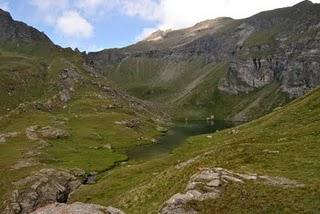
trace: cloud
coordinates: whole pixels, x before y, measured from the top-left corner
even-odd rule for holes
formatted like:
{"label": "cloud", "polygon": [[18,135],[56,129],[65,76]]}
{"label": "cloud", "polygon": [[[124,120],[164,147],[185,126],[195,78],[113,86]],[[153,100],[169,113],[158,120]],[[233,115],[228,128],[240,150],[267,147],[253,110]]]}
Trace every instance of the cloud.
{"label": "cloud", "polygon": [[38,9],[43,10],[48,10],[48,9],[52,10],[63,9],[67,8],[68,4],[69,4],[69,0],[30,0],[30,4],[37,7]]}
{"label": "cloud", "polygon": [[63,33],[66,36],[72,38],[88,38],[92,36],[93,32],[93,26],[84,18],[77,12],[73,11],[68,11],[58,18],[56,23],[57,25],[56,27],[58,31]]}
{"label": "cloud", "polygon": [[114,4],[114,0],[110,1],[111,0],[78,0],[76,7],[77,5],[80,8],[92,10],[96,10],[100,8],[104,7],[111,4]]}
{"label": "cloud", "polygon": [[75,43],[79,43],[78,39],[88,39],[94,34],[94,28],[87,17],[94,16],[93,14],[88,15],[90,10],[94,11],[96,7],[97,8],[101,8],[101,4],[104,4],[108,1],[102,0],[28,0],[30,5],[35,8],[34,14],[35,18],[41,22],[43,22],[54,29],[56,34],[66,40],[65,42],[71,46],[75,46]]}
{"label": "cloud", "polygon": [[155,1],[149,0],[134,0],[136,1],[128,0],[121,0],[120,2],[122,10],[127,16],[135,16],[148,20],[157,20],[161,19],[161,12],[162,12],[159,7],[159,3]]}
{"label": "cloud", "polygon": [[29,0],[29,4],[34,7],[35,7],[34,15],[39,19],[44,21],[49,24],[54,26],[56,23],[57,17],[64,11],[68,8],[70,4],[69,0]]}
{"label": "cloud", "polygon": [[73,5],[80,10],[81,10],[82,13],[87,14],[93,17],[99,15],[99,16],[103,15],[108,12],[115,7],[118,0],[79,0]]}

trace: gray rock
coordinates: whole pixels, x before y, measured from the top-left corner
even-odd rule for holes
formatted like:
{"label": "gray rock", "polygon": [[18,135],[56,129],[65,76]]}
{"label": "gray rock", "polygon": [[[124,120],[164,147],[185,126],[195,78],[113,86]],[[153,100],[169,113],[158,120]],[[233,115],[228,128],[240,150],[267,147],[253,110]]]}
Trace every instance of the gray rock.
{"label": "gray rock", "polygon": [[61,102],[66,103],[71,99],[71,95],[73,91],[74,93],[76,86],[76,84],[80,82],[82,79],[79,73],[73,68],[67,68],[63,70],[62,70],[59,75],[60,87],[60,91],[59,93]]}
{"label": "gray rock", "polygon": [[48,205],[44,207],[40,208],[30,214],[123,214],[125,213],[120,210],[112,207],[106,207],[98,205],[92,204],[86,204],[78,202],[71,204],[66,204],[56,203]]}
{"label": "gray rock", "polygon": [[105,144],[104,146],[103,144],[103,149],[113,150],[112,149],[112,145],[110,144]]}
{"label": "gray rock", "polygon": [[39,126],[33,126],[26,128],[25,133],[26,137],[30,140],[32,141],[36,141],[39,140],[38,134],[36,132],[39,128]]}
{"label": "gray rock", "polygon": [[214,180],[213,180],[207,183],[207,186],[210,187],[218,187],[222,185],[222,182],[218,179]]}
{"label": "gray rock", "polygon": [[140,125],[141,121],[138,119],[132,119],[128,120],[118,121],[114,122],[115,125],[122,125],[128,128],[138,128]]}
{"label": "gray rock", "polygon": [[26,158],[21,160],[20,160],[10,168],[16,170],[20,169],[34,166],[41,164],[39,162],[32,158]]}
{"label": "gray rock", "polygon": [[32,127],[28,127],[25,132],[26,136],[29,140],[36,141],[40,141],[44,139],[60,139],[69,137],[69,133],[65,130],[57,128],[50,126],[43,127],[41,128],[38,126],[30,126]]}
{"label": "gray rock", "polygon": [[13,183],[16,190],[13,191],[11,196],[7,202],[6,201],[7,206],[5,212],[5,214],[19,213],[23,214],[28,213],[35,209],[43,206],[47,204],[52,203],[58,202],[62,203],[66,202],[70,193],[76,189],[81,185],[81,180],[85,173],[82,171],[74,171],[74,172],[51,169],[43,169],[38,172],[17,182]]}
{"label": "gray rock", "polygon": [[0,132],[0,144],[2,143],[6,143],[8,138],[12,138],[16,137],[21,133],[17,132],[11,132],[2,134]]}
{"label": "gray rock", "polygon": [[201,171],[191,176],[184,193],[178,193],[173,196],[167,201],[163,205],[160,210],[160,213],[164,214],[185,213],[197,213],[196,209],[193,209],[191,204],[188,204],[192,201],[193,203],[207,200],[211,200],[215,199],[219,197],[223,194],[223,190],[230,182],[239,183],[243,183],[250,180],[264,183],[270,185],[279,186],[283,188],[292,188],[303,187],[304,185],[294,181],[285,178],[264,176],[259,176],[256,174],[250,174],[248,173],[244,174],[236,173],[232,171],[221,168],[215,168],[211,169],[205,168],[206,169],[201,169]]}
{"label": "gray rock", "polygon": [[43,138],[48,139],[58,139],[65,138],[69,137],[69,133],[66,131],[62,129],[57,128],[49,126],[45,127],[44,127],[39,130],[38,131],[39,135]]}

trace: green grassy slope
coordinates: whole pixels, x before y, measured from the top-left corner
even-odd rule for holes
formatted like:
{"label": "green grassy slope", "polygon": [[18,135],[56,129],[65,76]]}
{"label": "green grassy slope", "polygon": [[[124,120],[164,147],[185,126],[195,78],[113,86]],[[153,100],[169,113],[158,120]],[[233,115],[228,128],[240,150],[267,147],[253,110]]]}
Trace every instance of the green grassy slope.
{"label": "green grassy slope", "polygon": [[[163,202],[176,193],[184,190],[191,175],[197,172],[201,167],[221,167],[239,172],[250,172],[264,175],[285,177],[306,184],[303,188],[288,189],[249,182],[245,184],[230,184],[221,198],[201,203],[190,204],[202,213],[317,213],[320,209],[319,172],[320,164],[318,156],[320,149],[320,134],[319,130],[320,114],[320,88],[300,99],[259,119],[235,128],[240,133],[232,134],[227,130],[213,134],[213,138],[209,139],[205,136],[198,136],[190,138],[186,144],[176,150],[170,155],[166,155],[161,158],[144,162],[132,162],[127,166],[120,167],[104,175],[97,184],[83,187],[73,196],[73,200],[78,200],[116,206],[122,208],[129,213],[156,213]],[[181,170],[174,168],[175,164],[191,159],[200,154],[199,159]],[[269,153],[264,150],[277,151],[280,153]],[[213,152],[209,155],[203,155],[208,151]]]}
{"label": "green grassy slope", "polygon": [[176,107],[175,114],[176,118],[184,118],[195,119],[200,118],[204,119],[210,115],[215,115],[216,119],[227,120],[242,121],[244,116],[247,120],[251,120],[269,113],[273,109],[278,106],[287,103],[289,100],[286,95],[279,90],[279,83],[274,83],[253,91],[253,92],[234,95],[220,91],[218,88],[219,82],[226,74],[228,68],[227,63],[221,63],[214,66],[210,65],[205,66],[204,68],[208,73],[202,81],[183,96],[181,96],[172,104]]}

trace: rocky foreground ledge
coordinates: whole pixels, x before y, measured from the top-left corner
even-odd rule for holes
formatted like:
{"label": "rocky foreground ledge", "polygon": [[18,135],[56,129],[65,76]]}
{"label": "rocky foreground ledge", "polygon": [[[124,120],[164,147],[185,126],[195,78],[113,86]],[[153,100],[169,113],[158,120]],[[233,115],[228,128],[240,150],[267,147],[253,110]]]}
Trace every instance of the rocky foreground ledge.
{"label": "rocky foreground ledge", "polygon": [[184,192],[182,193],[178,193],[173,196],[167,201],[165,202],[160,211],[161,214],[194,214],[199,213],[187,204],[191,203],[189,202],[212,200],[222,197],[224,189],[229,183],[243,183],[247,181],[251,181],[263,183],[267,185],[278,186],[284,188],[294,188],[303,187],[304,185],[292,180],[286,178],[278,177],[263,176],[255,174],[244,174],[236,173],[232,171],[221,168],[206,168],[202,169],[191,177]]}
{"label": "rocky foreground ledge", "polygon": [[97,205],[80,203],[66,204],[68,200],[69,195],[83,184],[86,183],[87,178],[85,172],[81,170],[67,171],[69,170],[45,169],[42,170],[14,183],[13,182],[14,189],[8,201],[6,202],[7,206],[3,214],[27,214],[31,213],[36,214],[125,214],[121,211],[112,207],[105,207]]}
{"label": "rocky foreground ledge", "polygon": [[85,172],[81,170],[75,171],[71,171],[51,169],[42,169],[42,170],[12,184],[14,188],[11,195],[11,196],[7,202],[7,206],[4,214],[20,214],[29,213],[40,207],[44,206],[48,204],[57,202],[62,203],[67,202],[69,195],[80,186],[85,175]]}
{"label": "rocky foreground ledge", "polygon": [[113,207],[104,207],[99,205],[91,204],[86,204],[78,202],[77,203],[69,204],[65,204],[57,203],[48,205],[37,210],[31,213],[32,214],[124,214],[122,211]]}
{"label": "rocky foreground ledge", "polygon": [[[113,207],[108,207],[92,204],[86,204],[78,202],[71,204],[66,204],[69,196],[74,191],[82,184],[84,184],[86,180],[85,172],[81,170],[75,171],[71,171],[51,169],[43,169],[32,175],[14,183],[15,189],[12,193],[11,197],[7,202],[7,207],[4,214],[25,214],[29,213],[36,214],[125,214],[122,211]],[[188,204],[191,202],[199,202],[207,200],[213,200],[223,196],[224,188],[231,183],[244,183],[248,181],[262,183],[266,185],[277,186],[281,188],[297,188],[304,187],[304,185],[296,181],[281,177],[264,176],[251,173],[245,173],[241,174],[222,168],[200,168],[198,173],[194,174],[190,179],[184,191],[176,194],[163,204],[160,210],[160,214],[183,214],[190,213],[194,214],[199,213]]]}

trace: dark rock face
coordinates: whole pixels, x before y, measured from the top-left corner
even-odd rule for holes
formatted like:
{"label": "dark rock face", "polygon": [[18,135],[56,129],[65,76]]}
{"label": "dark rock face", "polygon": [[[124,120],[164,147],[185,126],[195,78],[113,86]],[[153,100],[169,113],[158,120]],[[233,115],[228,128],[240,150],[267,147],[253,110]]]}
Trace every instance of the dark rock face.
{"label": "dark rock face", "polygon": [[45,205],[56,202],[63,203],[67,202],[69,194],[76,189],[81,185],[81,180],[85,173],[82,171],[74,172],[64,171],[52,169],[42,169],[42,170],[13,184],[16,188],[12,193],[11,197],[7,203],[7,207],[4,213],[11,214],[20,214],[29,213],[34,210]]}
{"label": "dark rock face", "polygon": [[14,21],[9,13],[0,9],[0,42],[9,42],[7,41],[13,42],[19,45],[19,43],[28,43],[41,42],[45,42],[51,45],[54,45],[51,41],[45,34],[40,32],[36,29],[25,24],[25,23]]}

